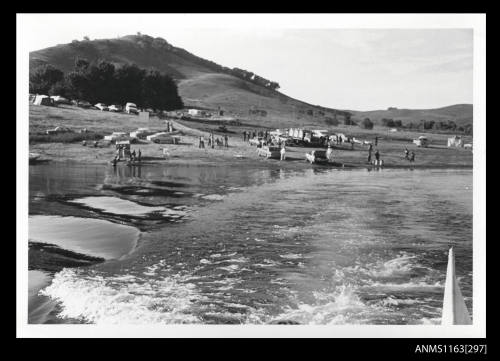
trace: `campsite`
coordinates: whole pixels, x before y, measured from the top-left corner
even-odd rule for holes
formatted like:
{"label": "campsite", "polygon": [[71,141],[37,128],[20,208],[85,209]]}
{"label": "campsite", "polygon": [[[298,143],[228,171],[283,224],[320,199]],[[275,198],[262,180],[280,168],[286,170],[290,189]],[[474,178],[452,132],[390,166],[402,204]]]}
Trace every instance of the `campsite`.
{"label": "campsite", "polygon": [[[67,105],[55,107],[30,104],[30,149],[46,158],[56,161],[83,160],[95,163],[108,163],[114,156],[112,147],[82,149],[81,140],[98,141],[105,138],[111,139],[113,133],[120,133],[127,136],[141,128],[147,128],[152,134],[146,135],[151,137],[156,133],[164,132],[167,136],[165,143],[169,144],[169,153],[173,156],[168,162],[234,162],[238,153],[245,158],[237,158],[239,162],[262,163],[265,158],[260,159],[256,145],[260,143],[253,138],[248,142],[243,141],[243,132],[252,132],[256,130],[272,132],[277,128],[252,127],[248,122],[238,125],[226,124],[226,128],[229,132],[221,132],[219,123],[211,124],[206,122],[186,121],[176,118],[152,116],[147,120],[124,113],[104,112]],[[461,147],[448,148],[447,144],[450,134],[426,133],[426,137],[430,140],[430,145],[425,148],[417,147],[412,141],[422,133],[408,131],[390,132],[386,127],[377,127],[371,131],[355,127],[342,125],[328,129],[332,134],[338,133],[365,141],[356,142],[352,150],[350,143],[334,146],[334,157],[336,162],[351,167],[369,167],[366,161],[368,150],[368,143],[373,143],[376,136],[379,140],[378,148],[384,161],[384,168],[410,167],[409,163],[404,159],[404,147],[414,149],[417,153],[416,162],[410,165],[415,168],[472,167],[473,152],[469,149]],[[289,168],[301,168],[308,167],[305,154],[315,149],[320,150],[327,149],[323,145],[311,146],[287,146],[288,162],[282,162],[281,166]],[[198,149],[199,136],[204,136],[206,140],[212,132],[221,138],[228,133],[230,147],[227,149]],[[159,157],[163,154],[157,143],[148,143],[139,146],[146,156]],[[168,140],[167,121],[175,125],[182,140]],[[75,130],[73,132],[47,135],[47,130],[62,126]],[[472,137],[466,137],[468,144]],[[81,133],[84,128],[87,132]]]}

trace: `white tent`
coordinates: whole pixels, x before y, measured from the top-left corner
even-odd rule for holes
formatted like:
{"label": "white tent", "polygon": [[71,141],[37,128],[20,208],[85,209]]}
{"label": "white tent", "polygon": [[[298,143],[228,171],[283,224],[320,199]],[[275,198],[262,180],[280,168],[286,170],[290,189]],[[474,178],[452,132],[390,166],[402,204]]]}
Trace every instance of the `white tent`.
{"label": "white tent", "polygon": [[52,106],[54,105],[54,101],[49,96],[45,95],[36,95],[34,99],[33,100],[33,104],[38,105],[43,105]]}
{"label": "white tent", "polygon": [[453,136],[455,137],[448,138],[447,146],[450,147],[463,147],[464,145],[463,139],[459,136]]}

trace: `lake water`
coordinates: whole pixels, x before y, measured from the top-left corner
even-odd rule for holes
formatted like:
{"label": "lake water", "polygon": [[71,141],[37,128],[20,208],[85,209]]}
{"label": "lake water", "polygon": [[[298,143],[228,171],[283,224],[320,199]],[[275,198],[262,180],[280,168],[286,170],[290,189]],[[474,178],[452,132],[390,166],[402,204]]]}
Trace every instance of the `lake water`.
{"label": "lake water", "polygon": [[[53,164],[30,166],[30,219],[46,216],[56,217],[59,225],[64,223],[64,216],[99,219],[141,230],[140,241],[132,252],[86,268],[67,268],[55,274],[38,295],[58,305],[51,315],[59,322],[75,322],[103,324],[240,323],[260,324],[285,320],[309,324],[439,324],[449,245],[455,246],[457,274],[468,308],[472,313],[472,170],[340,170],[316,168],[301,171],[236,167],[180,166],[149,166],[136,169],[98,165]],[[75,232],[73,243],[86,248],[79,233]],[[40,322],[56,322],[39,317]]]}

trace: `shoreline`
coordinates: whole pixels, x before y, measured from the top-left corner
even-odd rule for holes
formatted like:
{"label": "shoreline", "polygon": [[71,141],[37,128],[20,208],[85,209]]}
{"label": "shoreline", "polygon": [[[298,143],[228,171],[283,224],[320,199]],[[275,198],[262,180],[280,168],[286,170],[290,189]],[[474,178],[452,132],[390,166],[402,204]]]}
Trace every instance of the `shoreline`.
{"label": "shoreline", "polygon": [[[243,140],[243,131],[253,132],[265,129],[257,126],[227,124],[226,132],[221,131],[217,124],[192,121],[188,122],[172,118],[164,119],[153,117],[146,122],[139,119],[121,114],[106,114],[78,109],[54,109],[47,107],[30,106],[30,136],[44,133],[49,128],[63,124],[73,130],[75,136],[84,127],[90,132],[106,135],[114,131],[131,132],[140,127],[147,127],[153,132],[166,131],[166,122],[170,123],[174,130],[171,134],[181,137],[179,144],[156,144],[143,140],[131,145],[131,150],[141,150],[143,160],[152,166],[173,164],[194,165],[240,165],[261,168],[305,169],[314,168],[357,169],[379,169],[379,167],[367,163],[369,142],[374,143],[372,160],[377,149],[384,164],[380,169],[416,169],[473,168],[472,150],[447,147],[447,139],[453,134],[430,133],[426,135],[430,141],[430,146],[423,148],[417,147],[413,142],[422,132],[404,130],[390,134],[386,128],[380,126],[370,130],[346,126],[328,127],[330,131],[342,133],[356,138],[364,144],[341,143],[333,145],[333,161],[343,167],[328,165],[312,165],[306,161],[305,154],[315,150],[325,150],[325,147],[286,146],[286,161],[259,157],[256,147]],[[30,164],[36,165],[54,161],[59,162],[72,161],[91,164],[109,164],[116,154],[115,146],[99,142],[98,148],[90,145],[83,146],[81,142],[66,142],[61,138],[50,142],[30,141],[29,152],[41,154],[39,160]],[[213,148],[208,146],[208,137],[211,133],[220,140],[227,136],[229,147],[217,146]],[[415,162],[411,163],[404,157],[405,149],[415,153]],[[199,148],[199,136],[205,137],[205,148]],[[379,141],[375,147],[376,137]]]}
{"label": "shoreline", "polygon": [[[163,166],[174,165],[213,166],[251,166],[257,168],[312,169],[382,169],[473,169],[472,161],[466,160],[462,163],[446,162],[435,160],[420,162],[408,163],[401,159],[391,162],[386,161],[382,167],[366,163],[365,155],[366,151],[357,149],[355,159],[349,154],[347,161],[342,161],[342,153],[350,152],[350,150],[337,150],[336,165],[311,164],[305,160],[305,153],[320,148],[288,147],[287,152],[288,159],[284,161],[259,157],[254,146],[242,144],[225,149],[200,149],[193,146],[178,145],[134,144],[131,149],[141,149],[143,156],[146,160],[139,165],[128,165],[123,161],[119,162],[117,167]],[[100,148],[91,148],[83,149],[85,153],[79,154],[84,147],[80,144],[46,143],[30,144],[30,151],[41,154],[40,160],[28,164],[35,166],[52,163],[75,163],[111,166],[110,161],[114,155],[114,147]],[[170,156],[166,158],[162,156],[162,148],[167,148]],[[389,156],[394,157],[394,153],[390,151]],[[95,152],[89,155],[89,150]]]}

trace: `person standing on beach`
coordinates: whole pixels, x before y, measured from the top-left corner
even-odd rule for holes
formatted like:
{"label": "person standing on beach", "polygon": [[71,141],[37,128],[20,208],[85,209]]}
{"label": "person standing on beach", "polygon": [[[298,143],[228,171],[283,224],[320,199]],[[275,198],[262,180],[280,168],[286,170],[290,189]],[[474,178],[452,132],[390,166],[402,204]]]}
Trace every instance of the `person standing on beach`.
{"label": "person standing on beach", "polygon": [[407,147],[405,147],[405,159],[409,160],[409,149],[408,151]]}
{"label": "person standing on beach", "polygon": [[375,153],[376,164],[379,165],[380,158],[380,154],[378,150],[378,148]]}
{"label": "person standing on beach", "polygon": [[282,160],[286,160],[286,151],[284,143],[280,151],[280,161]]}
{"label": "person standing on beach", "polygon": [[415,158],[415,154],[412,150],[410,158],[410,162],[414,162]]}
{"label": "person standing on beach", "polygon": [[375,137],[375,146],[379,145],[378,144],[378,137],[379,136]]}
{"label": "person standing on beach", "polygon": [[140,148],[138,151],[138,158],[137,156],[139,163],[141,160],[141,156],[142,154]]}
{"label": "person standing on beach", "polygon": [[333,150],[330,145],[329,143],[328,146],[326,153],[326,159],[327,157],[328,161],[332,161],[333,155],[332,157],[333,153]]}
{"label": "person standing on beach", "polygon": [[226,133],[224,136],[224,140],[225,144],[224,144],[227,149],[228,147],[228,137]]}
{"label": "person standing on beach", "polygon": [[372,148],[370,147],[368,151],[368,156],[367,163],[371,164],[369,163],[371,163],[372,152]]}
{"label": "person standing on beach", "polygon": [[246,141],[246,131],[243,131],[243,141]]}

